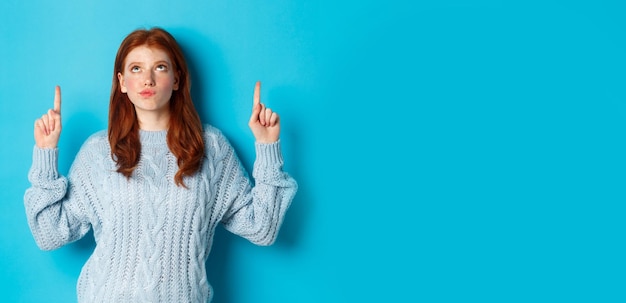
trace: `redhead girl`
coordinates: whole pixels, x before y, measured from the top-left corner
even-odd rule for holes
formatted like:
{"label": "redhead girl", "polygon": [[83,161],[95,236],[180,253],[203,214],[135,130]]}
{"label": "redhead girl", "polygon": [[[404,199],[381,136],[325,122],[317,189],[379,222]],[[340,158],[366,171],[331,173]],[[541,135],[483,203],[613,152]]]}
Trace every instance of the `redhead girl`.
{"label": "redhead girl", "polygon": [[77,285],[78,302],[210,302],[213,292],[207,281],[205,263],[211,249],[215,228],[219,222],[228,230],[259,245],[269,245],[274,242],[286,212],[297,190],[297,182],[282,170],[283,160],[279,138],[280,128],[279,116],[260,102],[260,83],[256,82],[250,126],[255,138],[256,157],[252,174],[252,182],[229,142],[217,128],[202,124],[191,100],[189,71],[179,45],[169,33],[159,28],[134,31],[123,40],[115,60],[110,102],[108,130],[96,133],[86,140],[77,155],[67,176],[60,175],[57,168],[58,144],[61,132],[61,88],[56,87],[53,109],[35,121],[33,163],[28,175],[31,186],[25,193],[25,207],[29,226],[40,249],[51,250],[80,239],[92,228],[96,243],[94,251],[82,269]]}

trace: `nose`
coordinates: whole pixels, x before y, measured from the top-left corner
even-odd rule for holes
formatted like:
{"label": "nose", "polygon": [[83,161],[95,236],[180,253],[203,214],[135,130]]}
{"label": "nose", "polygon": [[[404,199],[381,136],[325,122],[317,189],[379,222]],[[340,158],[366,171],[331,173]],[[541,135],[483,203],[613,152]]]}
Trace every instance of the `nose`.
{"label": "nose", "polygon": [[144,85],[147,86],[154,86],[155,82],[154,81],[154,77],[152,72],[148,72],[150,73],[145,73],[147,74],[144,81]]}

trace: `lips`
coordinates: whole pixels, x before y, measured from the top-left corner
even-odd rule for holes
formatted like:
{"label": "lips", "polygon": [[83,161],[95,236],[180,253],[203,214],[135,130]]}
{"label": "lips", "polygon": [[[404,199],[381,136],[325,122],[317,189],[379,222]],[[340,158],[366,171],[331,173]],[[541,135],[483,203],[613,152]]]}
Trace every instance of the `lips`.
{"label": "lips", "polygon": [[156,94],[156,92],[152,90],[146,89],[142,91],[139,94],[143,97],[150,97]]}

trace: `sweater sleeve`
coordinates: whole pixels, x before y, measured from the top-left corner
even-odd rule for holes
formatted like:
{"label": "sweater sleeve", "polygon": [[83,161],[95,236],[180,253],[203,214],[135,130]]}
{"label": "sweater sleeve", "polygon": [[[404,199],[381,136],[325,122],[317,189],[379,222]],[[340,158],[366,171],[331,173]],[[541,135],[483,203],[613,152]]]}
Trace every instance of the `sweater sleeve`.
{"label": "sweater sleeve", "polygon": [[[33,153],[33,162],[28,177],[32,186],[25,191],[24,201],[27,219],[30,228],[37,245],[43,250],[53,250],[83,237],[89,230],[91,226],[86,218],[85,211],[76,194],[72,195],[68,192],[77,190],[77,186],[70,186],[67,178],[59,174],[57,166],[58,160],[58,149],[42,149],[35,146]],[[73,163],[70,176],[83,164],[78,160]]]}
{"label": "sweater sleeve", "polygon": [[253,176],[255,184],[253,188],[247,173],[243,168],[232,147],[227,143],[224,172],[222,179],[222,188],[230,188],[228,196],[231,200],[222,221],[226,229],[249,240],[258,245],[270,245],[274,243],[286,212],[297,191],[297,184],[295,180],[282,170],[283,160],[280,147],[280,141],[270,144],[255,143],[257,157],[254,165]]}

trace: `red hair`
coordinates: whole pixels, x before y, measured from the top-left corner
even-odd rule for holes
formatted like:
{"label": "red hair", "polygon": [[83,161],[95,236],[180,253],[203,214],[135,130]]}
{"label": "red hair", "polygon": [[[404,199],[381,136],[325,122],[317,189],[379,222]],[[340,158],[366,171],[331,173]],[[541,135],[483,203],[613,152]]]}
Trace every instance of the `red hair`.
{"label": "red hair", "polygon": [[114,68],[109,110],[108,136],[111,148],[112,157],[118,167],[117,171],[129,179],[139,162],[141,151],[141,144],[139,138],[139,124],[134,107],[127,95],[120,90],[117,74],[122,73],[125,60],[130,51],[139,46],[145,46],[162,50],[166,52],[172,62],[174,71],[178,78],[179,88],[173,92],[169,103],[170,111],[169,128],[167,134],[167,143],[170,150],[177,159],[179,169],[174,178],[175,183],[179,186],[187,187],[183,181],[183,177],[193,175],[200,169],[205,151],[202,123],[191,99],[190,88],[191,84],[187,65],[181,49],[172,35],[160,28],[152,28],[148,30],[143,29],[135,30],[124,39],[119,48],[116,56]]}

